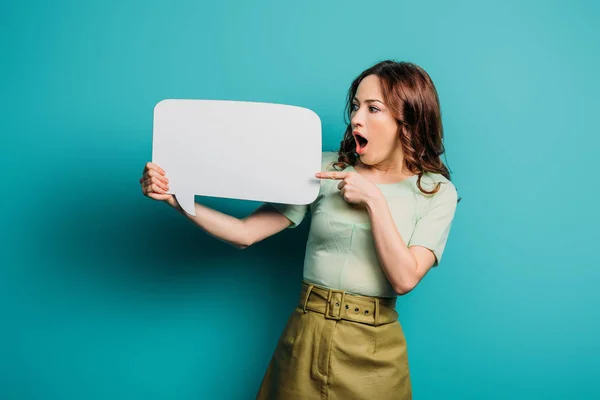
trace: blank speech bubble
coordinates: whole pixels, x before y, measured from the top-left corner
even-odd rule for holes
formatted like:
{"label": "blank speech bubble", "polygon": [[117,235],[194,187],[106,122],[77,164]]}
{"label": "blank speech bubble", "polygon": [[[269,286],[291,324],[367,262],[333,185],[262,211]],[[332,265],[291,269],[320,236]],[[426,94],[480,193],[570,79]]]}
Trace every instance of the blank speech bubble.
{"label": "blank speech bubble", "polygon": [[182,208],[190,215],[195,215],[194,199],[195,195],[289,204],[310,204],[317,198],[320,184],[314,173],[320,172],[322,155],[321,122],[317,114],[306,108],[279,104],[238,101],[167,99],[159,102],[154,109],[152,161],[164,169],[169,180],[170,189],[167,193],[175,195]]}

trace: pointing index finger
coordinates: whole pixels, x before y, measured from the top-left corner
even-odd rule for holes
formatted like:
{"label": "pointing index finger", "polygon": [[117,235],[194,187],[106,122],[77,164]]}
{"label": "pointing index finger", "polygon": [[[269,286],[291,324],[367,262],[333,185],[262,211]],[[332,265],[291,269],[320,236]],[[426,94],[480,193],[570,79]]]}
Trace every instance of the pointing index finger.
{"label": "pointing index finger", "polygon": [[343,172],[319,172],[315,174],[315,177],[322,179],[343,179],[346,177],[347,173]]}

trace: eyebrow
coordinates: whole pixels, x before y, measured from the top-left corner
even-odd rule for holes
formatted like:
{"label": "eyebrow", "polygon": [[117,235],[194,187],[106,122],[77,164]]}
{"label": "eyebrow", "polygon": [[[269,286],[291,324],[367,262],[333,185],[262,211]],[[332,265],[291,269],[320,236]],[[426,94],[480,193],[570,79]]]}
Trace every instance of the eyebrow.
{"label": "eyebrow", "polygon": [[[382,101],[375,99],[367,99],[363,102],[367,103],[378,102],[384,105],[385,105]],[[358,98],[354,97],[353,100],[359,101]]]}

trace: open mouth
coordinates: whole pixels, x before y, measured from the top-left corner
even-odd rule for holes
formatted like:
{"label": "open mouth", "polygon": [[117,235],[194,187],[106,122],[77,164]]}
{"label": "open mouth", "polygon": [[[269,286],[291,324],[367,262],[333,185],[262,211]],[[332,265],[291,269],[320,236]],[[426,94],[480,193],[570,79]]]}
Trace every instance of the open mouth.
{"label": "open mouth", "polygon": [[364,151],[368,143],[368,140],[358,133],[354,133],[355,140],[357,145],[356,150],[357,153],[360,154],[364,153]]}

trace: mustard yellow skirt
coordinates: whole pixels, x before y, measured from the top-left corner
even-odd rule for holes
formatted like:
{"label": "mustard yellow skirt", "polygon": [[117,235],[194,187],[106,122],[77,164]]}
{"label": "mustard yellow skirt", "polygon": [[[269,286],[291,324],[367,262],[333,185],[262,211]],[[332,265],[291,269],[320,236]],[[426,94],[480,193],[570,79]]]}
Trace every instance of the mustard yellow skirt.
{"label": "mustard yellow skirt", "polygon": [[288,320],[269,364],[256,398],[260,400],[281,400],[302,399],[337,400],[370,399],[383,400],[388,399],[405,400],[412,399],[412,393],[405,337],[395,309],[396,299],[356,295],[303,282],[299,303]]}

